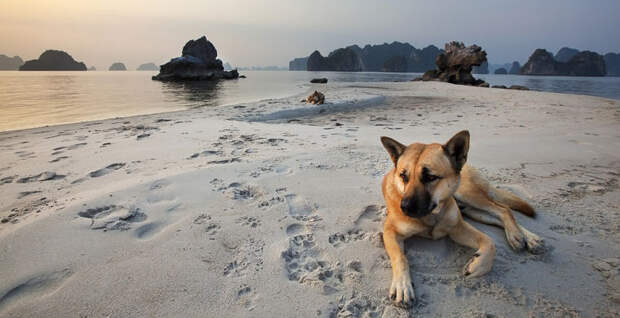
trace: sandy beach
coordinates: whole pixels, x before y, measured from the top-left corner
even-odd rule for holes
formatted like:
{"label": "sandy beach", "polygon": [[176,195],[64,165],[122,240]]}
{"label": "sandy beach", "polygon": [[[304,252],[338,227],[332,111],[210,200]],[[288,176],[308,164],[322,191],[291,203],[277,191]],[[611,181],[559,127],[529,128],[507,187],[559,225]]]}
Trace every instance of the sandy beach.
{"label": "sandy beach", "polygon": [[[301,103],[302,95],[243,104],[55,126],[0,133],[0,317],[408,317],[620,317],[620,101],[588,96],[470,87],[434,82],[318,84],[328,103],[318,106]],[[515,212],[516,221],[545,240],[545,254],[511,251],[502,229],[467,220],[492,237],[498,249],[492,272],[481,278],[465,280],[460,271],[474,252],[447,239],[433,241],[414,237],[405,244],[418,302],[408,310],[393,306],[387,296],[392,272],[380,238],[385,209],[380,187],[381,178],[392,164],[378,137],[389,136],[403,142],[444,142],[463,128],[471,132],[469,162],[497,186],[513,191],[533,205],[538,214],[535,220]]]}

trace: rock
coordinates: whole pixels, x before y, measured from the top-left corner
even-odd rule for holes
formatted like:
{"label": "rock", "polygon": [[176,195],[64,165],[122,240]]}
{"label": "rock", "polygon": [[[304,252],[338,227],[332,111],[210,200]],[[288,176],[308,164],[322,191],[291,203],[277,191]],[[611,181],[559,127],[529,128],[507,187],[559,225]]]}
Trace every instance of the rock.
{"label": "rock", "polygon": [[152,63],[145,63],[138,66],[136,70],[139,71],[158,71],[159,69],[159,67],[155,64],[151,62]]}
{"label": "rock", "polygon": [[573,56],[566,64],[565,68],[567,68],[560,73],[570,76],[606,76],[606,67],[605,62],[603,57],[597,53],[589,51],[582,51]]}
{"label": "rock", "polygon": [[567,62],[571,59],[577,54],[579,53],[579,50],[572,48],[567,47],[563,47],[555,54],[554,59],[559,62]]}
{"label": "rock", "polygon": [[239,75],[237,70],[225,71],[221,60],[217,58],[217,52],[212,43],[207,40],[205,36],[195,40],[191,40],[187,42],[183,48],[181,57],[173,58],[167,63],[160,66],[160,73],[152,78],[153,80],[170,81],[210,80],[227,79],[237,79]]}
{"label": "rock", "polygon": [[326,78],[315,78],[311,80],[310,83],[319,83],[324,84],[328,82],[328,79]]}
{"label": "rock", "polygon": [[289,70],[330,71],[337,71],[341,70],[352,71],[383,72],[381,71],[394,72],[424,72],[435,67],[434,63],[436,58],[443,51],[432,45],[428,46],[422,49],[417,49],[408,43],[394,42],[377,45],[367,45],[362,48],[356,45],[338,49],[330,53],[327,57],[323,57],[318,51],[313,52],[308,58],[297,58],[289,62]]}
{"label": "rock", "polygon": [[486,88],[490,87],[490,84],[485,82],[483,82],[478,85],[476,86],[480,87],[484,87]]}
{"label": "rock", "polygon": [[289,62],[289,71],[306,71],[307,69],[307,62],[309,57],[305,57],[301,58],[296,58]]}
{"label": "rock", "polygon": [[550,53],[543,49],[537,49],[530,57],[525,65],[521,69],[520,73],[524,75],[546,75],[569,76],[606,76],[606,71],[605,62],[602,56],[594,52],[587,51],[583,51],[576,54],[566,62],[557,62]]}
{"label": "rock", "polygon": [[75,61],[70,55],[63,51],[55,50],[47,50],[40,55],[39,59],[27,61],[18,69],[21,71],[86,71],[87,69],[84,63]]}
{"label": "rock", "polygon": [[520,90],[528,90],[530,89],[524,86],[518,85],[510,85],[512,86],[508,87],[509,89]]}
{"label": "rock", "polygon": [[343,49],[338,49],[330,53],[328,57],[324,57],[317,51],[313,52],[309,57],[307,63],[307,71],[332,71],[355,72],[361,71],[362,69],[359,57],[353,49],[349,48],[341,48]]}
{"label": "rock", "polygon": [[23,60],[18,56],[10,57],[3,54],[0,54],[0,70],[18,70],[20,66],[24,64]]}
{"label": "rock", "polygon": [[514,61],[511,66],[509,71],[507,72],[510,74],[518,74],[520,73],[520,69],[521,67],[519,62],[518,61]]}
{"label": "rock", "polygon": [[445,53],[438,55],[436,62],[437,69],[428,71],[424,73],[422,80],[426,81],[435,80],[457,84],[472,85],[480,85],[483,81],[475,78],[471,75],[472,67],[480,65],[486,61],[486,52],[476,45],[465,47],[463,43],[459,42],[450,42],[445,45]]}
{"label": "rock", "polygon": [[536,49],[523,66],[520,71],[520,74],[525,75],[557,75],[556,62],[553,57],[550,53],[543,49]]}
{"label": "rock", "polygon": [[472,74],[489,74],[488,63],[489,62],[485,61],[479,66],[474,66],[472,69]]}
{"label": "rock", "polygon": [[184,46],[182,50],[182,57],[191,56],[200,59],[203,63],[207,64],[211,63],[215,63],[217,56],[217,51],[211,42],[207,40],[206,36],[202,36],[202,37],[196,40],[191,40],[187,42]]}
{"label": "rock", "polygon": [[504,68],[499,68],[494,71],[494,74],[502,75],[506,75],[508,73],[506,69]]}
{"label": "rock", "polygon": [[493,85],[492,88],[506,89],[508,88],[504,85]]}
{"label": "rock", "polygon": [[313,91],[315,92],[311,94],[306,98],[305,102],[307,102],[313,104],[323,104],[325,100],[325,95],[317,91]]}
{"label": "rock", "polygon": [[111,71],[125,71],[127,70],[124,64],[120,62],[116,62],[111,65],[108,70]]}
{"label": "rock", "polygon": [[604,55],[604,60],[606,65],[607,75],[610,76],[620,76],[620,53],[608,53]]}
{"label": "rock", "polygon": [[407,72],[407,58],[403,56],[393,56],[393,57],[387,60],[384,64],[382,70],[384,72]]}
{"label": "rock", "polygon": [[239,78],[246,78],[246,76],[244,75],[240,75]]}

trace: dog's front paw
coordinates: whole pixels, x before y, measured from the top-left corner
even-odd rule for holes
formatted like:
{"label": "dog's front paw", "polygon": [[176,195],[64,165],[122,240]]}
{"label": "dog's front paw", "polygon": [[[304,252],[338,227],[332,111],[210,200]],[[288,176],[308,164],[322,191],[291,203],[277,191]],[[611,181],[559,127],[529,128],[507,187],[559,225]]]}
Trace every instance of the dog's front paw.
{"label": "dog's front paw", "polygon": [[415,293],[411,279],[408,275],[404,274],[400,274],[398,277],[394,277],[392,281],[389,294],[390,294],[390,298],[394,301],[395,305],[407,308],[411,306],[415,301]]}
{"label": "dog's front paw", "polygon": [[517,251],[520,251],[527,247],[527,243],[525,237],[522,232],[518,229],[514,229],[512,230],[506,230],[506,235],[507,241],[511,247],[512,248]]}
{"label": "dog's front paw", "polygon": [[521,230],[525,237],[526,242],[528,251],[533,254],[541,254],[545,253],[546,250],[543,239],[541,238],[537,235],[521,227]]}
{"label": "dog's front paw", "polygon": [[486,253],[476,252],[473,258],[469,260],[469,261],[465,266],[463,272],[464,276],[468,278],[472,278],[481,276],[487,273],[491,270],[493,262],[494,253]]}

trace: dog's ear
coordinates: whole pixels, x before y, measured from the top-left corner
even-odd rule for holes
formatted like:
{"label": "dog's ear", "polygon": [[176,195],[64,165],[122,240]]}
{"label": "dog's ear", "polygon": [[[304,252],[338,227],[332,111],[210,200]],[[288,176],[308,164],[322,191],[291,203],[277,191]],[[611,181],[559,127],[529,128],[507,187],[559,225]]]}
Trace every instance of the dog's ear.
{"label": "dog's ear", "polygon": [[466,130],[463,130],[454,135],[443,147],[444,151],[449,158],[453,166],[457,172],[460,172],[463,166],[467,160],[467,156],[469,148],[470,133]]}
{"label": "dog's ear", "polygon": [[393,139],[388,137],[382,136],[381,141],[384,147],[387,151],[391,158],[395,166],[400,156],[404,151],[406,147],[404,145]]}

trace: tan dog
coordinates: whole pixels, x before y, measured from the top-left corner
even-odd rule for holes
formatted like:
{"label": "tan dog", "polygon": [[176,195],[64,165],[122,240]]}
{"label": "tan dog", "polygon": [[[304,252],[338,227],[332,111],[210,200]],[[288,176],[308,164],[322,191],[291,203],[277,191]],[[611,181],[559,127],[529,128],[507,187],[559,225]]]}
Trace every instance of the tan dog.
{"label": "tan dog", "polygon": [[304,100],[301,101],[304,102],[311,103],[314,104],[323,104],[325,101],[325,96],[321,92],[315,91],[311,94]]}
{"label": "tan dog", "polygon": [[456,201],[480,210],[466,209],[464,213],[476,220],[505,228],[507,238],[510,245],[519,250],[526,247],[532,252],[541,252],[543,245],[539,237],[516,224],[510,208],[520,211],[533,217],[534,211],[528,204],[511,193],[491,187],[474,169],[466,165],[470,136],[468,131],[460,131],[445,144],[426,144],[416,143],[406,146],[388,137],[381,137],[381,141],[395,165],[383,178],[382,189],[387,208],[387,216],[384,224],[383,241],[392,265],[393,276],[389,294],[397,305],[409,306],[415,298],[408,262],[403,250],[403,241],[414,235],[437,239],[448,236],[457,243],[476,249],[472,259],[465,265],[463,272],[466,277],[475,277],[483,275],[490,271],[496,251],[494,243],[488,236],[464,221]]}

